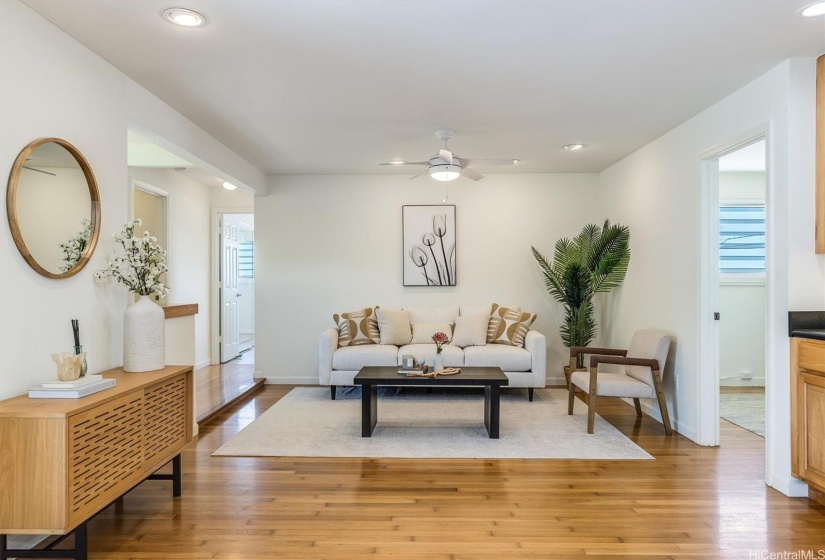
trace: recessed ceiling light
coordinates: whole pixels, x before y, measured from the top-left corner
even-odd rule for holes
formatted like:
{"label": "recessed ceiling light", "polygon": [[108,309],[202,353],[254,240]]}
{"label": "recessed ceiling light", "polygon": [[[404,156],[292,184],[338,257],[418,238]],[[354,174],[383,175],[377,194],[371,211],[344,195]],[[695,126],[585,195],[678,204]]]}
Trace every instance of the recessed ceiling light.
{"label": "recessed ceiling light", "polygon": [[818,2],[808,6],[801,11],[801,15],[807,17],[814,17],[818,16],[825,15],[825,2]]}
{"label": "recessed ceiling light", "polygon": [[404,160],[390,160],[392,161],[387,162],[392,165],[402,165],[408,163]]}
{"label": "recessed ceiling light", "polygon": [[231,191],[236,189],[237,187],[233,184],[229,183],[228,181],[224,181],[222,185],[226,190],[230,190]]}
{"label": "recessed ceiling light", "polygon": [[582,149],[585,146],[582,144],[567,144],[569,145],[565,145],[562,147],[566,150],[573,151]]}
{"label": "recessed ceiling light", "polygon": [[514,166],[515,165],[520,163],[520,160],[518,159],[514,159],[512,161]]}
{"label": "recessed ceiling light", "polygon": [[206,21],[205,17],[201,14],[192,10],[184,8],[170,8],[163,11],[163,17],[168,21],[177,25],[188,27],[198,27],[204,25]]}

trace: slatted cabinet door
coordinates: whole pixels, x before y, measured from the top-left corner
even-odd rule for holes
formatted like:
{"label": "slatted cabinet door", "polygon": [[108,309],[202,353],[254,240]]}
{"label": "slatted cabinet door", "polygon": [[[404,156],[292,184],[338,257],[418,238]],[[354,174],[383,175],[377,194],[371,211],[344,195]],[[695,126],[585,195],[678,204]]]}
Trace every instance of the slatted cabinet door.
{"label": "slatted cabinet door", "polygon": [[145,435],[145,468],[150,469],[159,462],[168,461],[169,454],[178,449],[187,442],[189,433],[187,415],[180,413],[185,407],[188,396],[187,376],[182,374],[174,378],[170,379],[146,389],[144,401]]}
{"label": "slatted cabinet door", "polygon": [[69,524],[73,525],[81,522],[121,495],[145,476],[142,469],[144,459],[142,429],[144,413],[144,396],[141,390],[108,402],[105,406],[97,407],[69,418]]}

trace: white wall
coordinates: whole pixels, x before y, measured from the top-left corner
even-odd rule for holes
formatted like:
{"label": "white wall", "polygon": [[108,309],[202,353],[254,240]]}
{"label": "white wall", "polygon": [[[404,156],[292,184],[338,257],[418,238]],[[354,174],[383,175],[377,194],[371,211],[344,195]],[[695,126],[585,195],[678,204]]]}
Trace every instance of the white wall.
{"label": "white wall", "polygon": [[[814,254],[814,181],[814,63],[808,59],[785,61],[768,73],[601,173],[599,178],[611,216],[631,226],[634,257],[617,305],[618,315],[608,339],[615,345],[624,345],[637,328],[658,327],[674,334],[676,340],[666,372],[667,397],[678,431],[695,439],[699,422],[699,243],[699,153],[770,121],[770,140],[769,244],[773,249],[769,293],[772,320],[767,341],[771,357],[768,367],[768,483],[786,493],[799,493],[802,487],[790,477],[789,353],[786,322],[788,309],[824,309],[823,259]],[[679,376],[679,391],[674,391],[674,374]]]}
{"label": "white wall", "polygon": [[169,272],[166,279],[171,291],[162,303],[169,304],[198,303],[199,310],[195,318],[195,367],[202,367],[210,363],[210,338],[209,334],[210,316],[209,294],[210,264],[210,219],[211,189],[187,176],[171,169],[129,167],[129,173],[132,178],[142,181],[168,192],[167,203],[167,244]]}
{"label": "white wall", "polygon": [[586,222],[602,222],[605,216],[597,210],[600,194],[594,175],[491,175],[476,184],[462,178],[450,185],[449,203],[457,206],[457,287],[402,287],[401,205],[410,204],[440,204],[445,188],[426,177],[412,182],[405,176],[272,176],[269,196],[256,198],[255,219],[258,265],[256,281],[256,368],[273,383],[318,383],[318,334],[333,326],[332,314],[368,306],[490,304],[518,305],[539,315],[535,328],[548,336],[548,374],[552,382],[562,379],[561,366],[569,360],[557,333],[562,311],[547,293],[530,250],[531,244],[551,256],[557,238],[577,234]]}
{"label": "white wall", "polygon": [[0,87],[0,168],[6,176],[19,151],[36,137],[62,137],[76,146],[87,158],[99,184],[102,208],[100,245],[87,268],[67,280],[51,280],[38,275],[20,257],[7,227],[0,228],[0,289],[4,294],[0,327],[0,352],[4,356],[0,369],[0,399],[16,395],[56,375],[50,353],[70,350],[72,343],[70,319],[80,319],[81,340],[88,352],[89,369],[95,373],[122,363],[122,327],[126,301],[122,286],[94,284],[92,272],[106,264],[105,253],[111,250],[111,236],[127,219],[128,177],[126,159],[126,134],[130,124],[172,135],[180,147],[204,160],[223,161],[248,183],[263,182],[263,175],[89,50],[17,0],[0,0],[0,75],[8,87]]}

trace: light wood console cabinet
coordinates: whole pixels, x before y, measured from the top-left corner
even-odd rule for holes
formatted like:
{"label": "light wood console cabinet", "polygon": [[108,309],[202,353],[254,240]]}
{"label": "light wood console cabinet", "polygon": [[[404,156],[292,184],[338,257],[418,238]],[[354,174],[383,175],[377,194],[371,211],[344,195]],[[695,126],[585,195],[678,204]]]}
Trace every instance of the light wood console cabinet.
{"label": "light wood console cabinet", "polygon": [[[102,376],[117,379],[116,387],[79,399],[30,399],[25,395],[0,402],[0,556],[16,551],[6,551],[6,534],[41,534],[64,535],[77,529],[75,538],[85,550],[85,522],[143,480],[152,477],[174,480],[174,495],[180,495],[180,451],[193,437],[193,377],[191,366],[167,366],[164,370],[142,373],[125,373],[118,369],[104,372]],[[151,475],[170,460],[174,463],[175,475]],[[72,557],[85,557],[84,549]]]}
{"label": "light wood console cabinet", "polygon": [[825,490],[825,341],[801,338],[791,338],[792,455],[792,474],[821,492]]}

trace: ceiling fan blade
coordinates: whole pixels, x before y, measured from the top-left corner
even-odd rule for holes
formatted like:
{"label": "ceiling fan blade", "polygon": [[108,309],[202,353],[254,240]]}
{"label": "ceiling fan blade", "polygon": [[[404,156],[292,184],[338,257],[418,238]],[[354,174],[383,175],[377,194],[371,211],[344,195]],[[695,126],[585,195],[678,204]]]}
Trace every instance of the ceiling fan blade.
{"label": "ceiling fan blade", "polygon": [[423,175],[425,175],[429,173],[429,169],[426,170],[416,175],[409,178],[410,180],[415,179]]}
{"label": "ceiling fan blade", "polygon": [[474,181],[478,181],[484,178],[484,176],[477,172],[470,169],[462,169],[461,174],[462,177],[465,177]]}
{"label": "ceiling fan blade", "polygon": [[425,165],[429,166],[430,165],[428,161],[426,162],[414,162],[394,163],[386,162],[382,163],[379,163],[379,165],[384,166],[393,166],[398,167],[414,165]]}
{"label": "ceiling fan blade", "polygon": [[515,164],[514,159],[482,159],[475,158],[471,159],[462,159],[462,168],[481,167],[504,166],[511,166]]}
{"label": "ceiling fan blade", "polygon": [[451,165],[453,164],[453,153],[445,148],[442,148],[439,152],[439,158]]}

